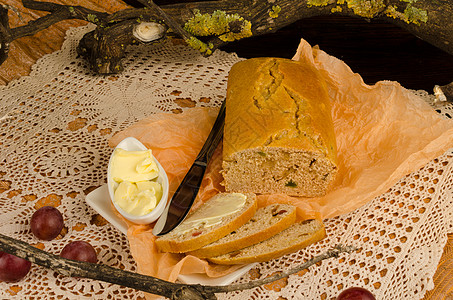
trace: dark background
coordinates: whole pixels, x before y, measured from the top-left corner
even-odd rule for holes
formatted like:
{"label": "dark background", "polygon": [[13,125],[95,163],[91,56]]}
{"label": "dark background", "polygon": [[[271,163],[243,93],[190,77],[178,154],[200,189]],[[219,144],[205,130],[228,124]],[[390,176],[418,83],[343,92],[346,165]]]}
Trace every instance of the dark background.
{"label": "dark background", "polygon": [[[398,81],[402,86],[412,89],[423,89],[431,93],[434,85],[443,85],[453,82],[453,56],[423,41],[412,34],[394,25],[380,21],[367,21],[355,18],[335,16],[309,18],[298,21],[274,33],[262,36],[252,37],[231,43],[219,49],[229,52],[235,52],[241,57],[247,58],[261,56],[270,56],[292,58],[302,37],[313,46],[318,44],[320,49],[344,61],[355,72],[359,73],[367,84],[372,84],[381,80],[389,80]],[[162,0],[154,2],[159,5],[182,2],[194,2],[192,1],[169,1]],[[123,0],[129,4],[136,7],[143,6],[134,0]]]}

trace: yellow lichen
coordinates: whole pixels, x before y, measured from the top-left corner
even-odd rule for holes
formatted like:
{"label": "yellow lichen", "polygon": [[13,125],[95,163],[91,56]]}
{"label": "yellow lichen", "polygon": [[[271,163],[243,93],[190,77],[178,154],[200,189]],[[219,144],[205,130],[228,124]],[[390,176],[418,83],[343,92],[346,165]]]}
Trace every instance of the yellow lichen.
{"label": "yellow lichen", "polygon": [[402,13],[398,11],[396,6],[391,5],[386,8],[385,13],[386,15],[395,19],[401,19],[403,17],[403,13]]}
{"label": "yellow lichen", "polygon": [[[384,0],[308,0],[307,3],[308,6],[320,6],[318,7],[326,6],[331,4],[335,4],[340,5],[347,4],[348,8],[353,9],[354,13],[362,17],[368,18],[372,18],[385,9],[385,5]],[[342,8],[338,7],[333,8],[332,12],[342,11]]]}
{"label": "yellow lichen", "polygon": [[371,18],[375,17],[378,13],[382,12],[386,7],[384,0],[346,0],[347,4],[347,6],[353,10],[356,15],[366,18]]}
{"label": "yellow lichen", "polygon": [[332,4],[337,4],[337,6],[330,9],[332,13],[344,11],[340,5],[347,5],[348,8],[353,10],[354,13],[359,16],[370,19],[383,13],[390,17],[403,20],[405,22],[418,24],[428,21],[428,15],[426,11],[412,6],[419,0],[398,0],[407,4],[404,11],[399,11],[397,7],[392,5],[387,5],[385,0],[307,0],[307,6],[318,6],[320,7]]}
{"label": "yellow lichen", "polygon": [[408,23],[411,23],[420,24],[420,22],[422,22],[426,23],[428,19],[427,11],[413,7],[411,4],[408,4],[404,12],[405,16],[407,17]]}
{"label": "yellow lichen", "polygon": [[[198,36],[218,36],[221,40],[228,41],[232,41],[247,37],[252,35],[251,30],[251,22],[246,20],[238,14],[227,14],[223,11],[217,10],[210,14],[201,14],[200,11],[196,10],[193,17],[186,22],[184,26],[184,29],[193,35]],[[235,21],[242,25],[239,31],[235,30],[235,32],[230,31],[230,24]]]}
{"label": "yellow lichen", "polygon": [[279,13],[280,13],[281,9],[281,7],[277,5],[273,5],[271,10],[269,10],[269,16],[272,18],[277,18]]}
{"label": "yellow lichen", "polygon": [[396,6],[388,6],[385,12],[387,16],[397,19],[400,19],[407,23],[411,23],[420,24],[420,22],[425,22],[425,24],[428,20],[428,16],[426,11],[414,7],[410,4],[408,4],[403,12],[398,11]]}
{"label": "yellow lichen", "polygon": [[310,6],[326,6],[332,3],[331,2],[330,0],[307,0],[307,5]]}
{"label": "yellow lichen", "polygon": [[185,40],[188,45],[194,49],[195,49],[205,54],[210,55],[212,54],[212,50],[209,48],[212,48],[213,45],[211,44],[209,45],[194,37],[190,37],[190,38]]}
{"label": "yellow lichen", "polygon": [[97,16],[93,14],[88,14],[86,18],[87,20],[88,21],[92,23],[97,23],[99,20]]}
{"label": "yellow lichen", "polygon": [[242,27],[241,31],[239,32],[230,32],[230,31],[218,36],[218,38],[222,40],[222,41],[229,42],[233,41],[252,36],[251,26],[251,22],[249,22],[247,21]]}
{"label": "yellow lichen", "polygon": [[342,7],[341,6],[337,6],[331,9],[332,14],[333,13],[340,12],[342,12]]}

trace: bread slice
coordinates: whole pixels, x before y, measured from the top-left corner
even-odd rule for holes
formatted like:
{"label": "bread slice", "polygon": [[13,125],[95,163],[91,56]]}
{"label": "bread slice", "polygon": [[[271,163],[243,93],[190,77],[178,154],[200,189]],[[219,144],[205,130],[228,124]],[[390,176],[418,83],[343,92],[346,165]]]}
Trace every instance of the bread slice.
{"label": "bread slice", "polygon": [[299,250],[322,239],[326,236],[324,224],[319,220],[309,220],[297,223],[296,223],[280,233],[264,241],[246,248],[242,249],[222,255],[210,258],[208,260],[217,264],[244,264],[268,261],[282,256]]}
{"label": "bread slice", "polygon": [[296,220],[296,207],[289,204],[272,204],[258,209],[253,217],[244,225],[222,238],[197,250],[187,253],[202,258],[217,256],[247,247],[267,239],[278,233],[292,225]]}
{"label": "bread slice", "polygon": [[158,249],[164,252],[181,253],[195,250],[215,241],[235,230],[247,222],[255,213],[257,209],[257,200],[255,194],[229,193],[219,193],[207,201],[196,210],[190,213],[184,221],[169,233],[157,238],[155,242]]}
{"label": "bread slice", "polygon": [[331,113],[330,100],[324,79],[315,68],[304,63],[281,58],[260,57],[250,59],[236,63],[229,72],[226,100],[226,110],[223,146],[223,172],[225,191],[235,192],[272,193],[282,193],[294,196],[322,196],[326,193],[337,173],[336,141]]}

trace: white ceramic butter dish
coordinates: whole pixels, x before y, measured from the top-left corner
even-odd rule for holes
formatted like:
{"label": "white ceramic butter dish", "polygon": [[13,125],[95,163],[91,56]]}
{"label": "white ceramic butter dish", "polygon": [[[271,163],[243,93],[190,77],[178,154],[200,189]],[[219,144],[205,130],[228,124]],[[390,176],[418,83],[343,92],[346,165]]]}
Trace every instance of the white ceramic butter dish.
{"label": "white ceramic butter dish", "polygon": [[118,183],[114,181],[111,175],[112,167],[112,160],[115,150],[119,148],[129,151],[136,151],[147,150],[146,146],[141,143],[140,141],[133,137],[127,137],[117,145],[110,158],[108,166],[107,179],[108,190],[111,201],[116,209],[123,217],[132,222],[138,224],[149,224],[157,220],[162,213],[167,203],[169,186],[167,174],[159,162],[154,158],[157,164],[159,171],[156,181],[162,185],[162,196],[154,209],[150,213],[139,216],[131,214],[123,210],[114,200],[114,192],[118,186]]}

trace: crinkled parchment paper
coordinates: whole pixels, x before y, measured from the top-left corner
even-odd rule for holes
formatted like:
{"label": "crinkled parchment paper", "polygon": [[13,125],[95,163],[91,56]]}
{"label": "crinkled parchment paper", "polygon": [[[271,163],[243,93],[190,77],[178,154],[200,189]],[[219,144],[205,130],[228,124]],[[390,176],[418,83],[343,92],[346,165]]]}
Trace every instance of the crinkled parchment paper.
{"label": "crinkled parchment paper", "polygon": [[[313,65],[321,72],[327,83],[332,103],[332,113],[337,141],[339,164],[339,174],[331,191],[325,197],[309,198],[291,197],[284,195],[258,195],[259,205],[263,206],[274,202],[291,203],[298,206],[298,219],[317,217],[329,218],[352,211],[385,192],[404,176],[418,169],[453,146],[453,121],[443,119],[423,100],[396,82],[382,81],[374,85],[365,84],[359,74],[354,73],[344,62],[312,46],[302,39],[294,59]],[[210,130],[217,112],[216,108],[192,108],[181,114],[162,114],[150,116],[113,137],[110,142],[112,147],[128,136],[134,136],[152,149],[156,157],[167,171],[171,184],[171,193],[174,191],[195,158]],[[155,247],[151,230],[153,225],[141,226],[131,224],[128,233],[132,252],[141,273],[172,281],[177,279],[178,274],[206,273],[210,276],[221,276],[236,269],[237,267],[216,266],[194,257],[177,254],[160,253]],[[195,207],[222,189],[219,183],[222,179],[218,172],[221,168],[221,147],[218,148],[211,162]]]}

